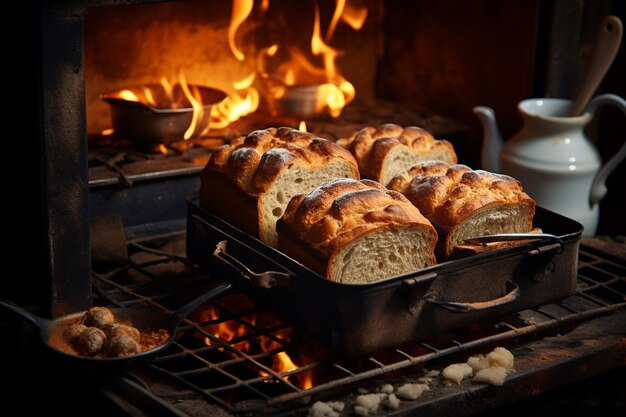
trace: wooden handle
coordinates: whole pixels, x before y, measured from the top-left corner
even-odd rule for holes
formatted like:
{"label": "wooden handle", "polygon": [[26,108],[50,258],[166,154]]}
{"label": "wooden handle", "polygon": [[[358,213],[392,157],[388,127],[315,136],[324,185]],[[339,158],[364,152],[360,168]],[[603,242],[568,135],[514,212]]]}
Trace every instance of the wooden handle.
{"label": "wooden handle", "polygon": [[617,17],[612,15],[605,17],[600,27],[589,71],[573,104],[570,112],[570,116],[575,117],[581,115],[593,95],[610,67],[619,49],[621,43],[623,28],[621,20]]}

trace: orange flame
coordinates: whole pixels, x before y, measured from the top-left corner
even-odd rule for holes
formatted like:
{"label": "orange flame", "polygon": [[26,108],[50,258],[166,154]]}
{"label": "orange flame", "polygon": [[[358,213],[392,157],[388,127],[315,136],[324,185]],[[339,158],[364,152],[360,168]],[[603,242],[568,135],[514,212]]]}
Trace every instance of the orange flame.
{"label": "orange flame", "polygon": [[[310,44],[312,54],[321,58],[321,64],[316,65],[311,62],[304,53],[293,47],[285,45],[286,61],[272,67],[271,71],[266,68],[265,60],[274,57],[279,47],[278,43],[262,49],[257,53],[256,71],[262,78],[268,94],[275,99],[283,98],[287,94],[289,86],[319,86],[316,110],[321,111],[327,109],[331,117],[339,117],[344,107],[352,101],[356,94],[354,86],[341,75],[335,61],[343,52],[329,45],[339,22],[343,22],[355,30],[361,30],[368,15],[368,8],[352,6],[347,0],[336,0],[335,8],[324,39],[321,33],[320,15],[317,1],[315,5],[315,19]],[[223,128],[242,117],[255,111],[259,103],[259,92],[252,86],[256,75],[250,74],[242,79],[234,82],[232,86],[234,92],[218,105],[211,107],[211,127]],[[241,46],[236,44],[236,36],[242,25],[251,14],[254,6],[254,0],[233,0],[232,12],[228,30],[228,42],[231,52],[238,61],[243,62],[247,59]],[[270,0],[260,0],[258,3],[261,13],[268,12]]]}
{"label": "orange flame", "polygon": [[233,83],[234,92],[227,97],[221,102],[211,108],[211,125],[215,128],[223,128],[227,126],[231,123],[246,115],[254,112],[258,108],[259,102],[259,93],[252,85],[256,76],[254,71],[247,76],[240,80]]}
{"label": "orange flame", "polygon": [[253,7],[253,0],[234,0],[231,18],[228,33],[228,43],[233,54],[238,60],[244,62],[245,56],[241,50],[236,46],[235,39],[236,33],[243,22],[247,19],[251,12]]}
{"label": "orange flame", "polygon": [[352,101],[356,94],[354,86],[339,73],[335,60],[344,53],[332,47],[328,43],[340,19],[349,21],[354,28],[361,28],[367,15],[367,9],[348,7],[345,0],[338,0],[326,37],[326,42],[322,39],[319,8],[316,2],[313,30],[310,42],[310,48],[313,55],[321,58],[323,66],[317,66],[311,62],[303,52],[294,47],[287,47],[288,59],[279,65],[275,65],[271,72],[266,69],[265,60],[273,57],[279,45],[274,45],[260,52],[258,56],[257,69],[262,76],[269,94],[275,99],[280,99],[287,94],[288,87],[293,86],[318,85],[316,109],[322,110],[327,109],[331,117],[339,117],[344,107]]}
{"label": "orange flame", "polygon": [[341,20],[350,26],[354,30],[358,31],[362,28],[365,22],[368,15],[368,11],[366,7],[358,7],[352,6],[348,3],[343,11],[341,15]]}
{"label": "orange flame", "polygon": [[336,0],[336,6],[325,38],[327,43],[331,41],[333,34],[337,24],[343,13],[346,1],[344,0]]}
{"label": "orange flame", "polygon": [[320,20],[318,7],[316,6],[315,13],[314,28],[311,40],[311,49],[314,55],[322,55],[324,62],[325,71],[327,83],[322,86],[322,96],[325,97],[327,107],[331,116],[337,118],[341,113],[342,109],[354,99],[356,92],[354,86],[338,73],[336,68],[335,61],[336,57],[340,55],[339,51],[331,47],[322,40],[320,33]]}
{"label": "orange flame", "polygon": [[189,126],[184,134],[184,140],[191,138],[197,127],[198,121],[202,115],[203,111],[203,107],[201,101],[192,94],[187,83],[184,75],[181,70],[179,74],[179,79],[181,87],[185,95],[191,104],[193,111],[192,115],[192,119]]}
{"label": "orange flame", "polygon": [[129,90],[126,89],[119,92],[118,95],[121,98],[128,101],[136,101],[136,102],[140,101],[137,95],[133,92]]}
{"label": "orange flame", "polygon": [[[259,337],[258,347],[263,352],[275,350],[280,350],[272,355],[272,362],[271,369],[281,374],[297,370],[301,366],[307,365],[308,360],[304,357],[299,357],[303,364],[299,366],[294,361],[283,349],[282,344],[276,340],[269,337]],[[234,320],[226,321],[208,325],[204,328],[216,337],[227,342],[231,341],[249,334],[252,330],[245,325]],[[313,387],[313,375],[309,372],[302,372],[294,375],[298,380],[300,385],[304,390]],[[219,319],[218,312],[211,306],[200,312],[200,321],[215,321]],[[234,347],[244,352],[251,352],[251,343],[246,340],[232,345]],[[286,330],[280,330],[274,334],[282,340],[289,341],[290,335]],[[252,326],[256,325],[256,316],[244,317]],[[210,338],[204,337],[204,343],[210,346],[213,344]],[[266,372],[259,370],[260,376],[268,376]]]}
{"label": "orange flame", "polygon": [[[259,96],[258,92],[252,85],[255,79],[256,74],[253,72],[243,78],[232,83],[233,92],[228,95],[223,101],[211,108],[211,126],[218,129],[224,128],[236,120],[257,110],[259,102]],[[240,48],[237,47],[235,37],[239,28],[251,13],[254,4],[254,0],[233,0],[233,4],[231,18],[228,33],[228,41],[230,49],[236,59],[242,62],[245,60],[245,55]],[[266,11],[269,6],[269,0],[264,0],[261,5],[262,9]]]}
{"label": "orange flame", "polygon": [[363,26],[368,15],[368,11],[366,7],[356,7],[346,3],[346,0],[336,0],[336,5],[335,10],[325,37],[326,42],[329,43],[333,37],[337,24],[340,19],[347,24],[354,30],[360,30]]}
{"label": "orange flame", "polygon": [[299,123],[299,130],[305,132],[307,132],[307,126],[304,120]]}

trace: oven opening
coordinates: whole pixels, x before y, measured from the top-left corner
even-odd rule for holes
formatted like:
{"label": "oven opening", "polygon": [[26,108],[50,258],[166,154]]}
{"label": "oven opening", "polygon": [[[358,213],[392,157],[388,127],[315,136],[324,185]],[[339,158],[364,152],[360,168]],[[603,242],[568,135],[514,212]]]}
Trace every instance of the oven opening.
{"label": "oven opening", "polygon": [[[205,165],[211,152],[236,137],[264,128],[284,126],[301,129],[331,140],[349,135],[357,126],[391,123],[422,126],[437,136],[453,141],[461,153],[472,154],[466,122],[454,117],[445,117],[430,108],[428,97],[421,104],[407,100],[391,100],[394,93],[381,85],[388,59],[380,52],[385,14],[376,1],[348,2],[308,2],[297,6],[287,1],[212,4],[202,0],[129,6],[98,7],[88,10],[85,20],[85,86],[89,165],[90,215],[122,214],[126,227],[185,217],[184,196],[198,187],[197,174]],[[429,78],[407,73],[398,68],[401,84],[430,84]],[[185,86],[218,90],[213,95],[183,94]],[[170,92],[177,87],[179,104]],[[157,188],[152,187],[155,177],[159,179]],[[152,210],[141,209],[146,203]]]}

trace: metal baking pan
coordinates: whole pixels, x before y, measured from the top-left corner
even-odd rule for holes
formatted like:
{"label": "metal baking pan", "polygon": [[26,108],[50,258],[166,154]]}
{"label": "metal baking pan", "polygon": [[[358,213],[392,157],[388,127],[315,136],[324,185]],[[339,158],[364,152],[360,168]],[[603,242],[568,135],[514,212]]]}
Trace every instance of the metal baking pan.
{"label": "metal baking pan", "polygon": [[575,293],[578,250],[583,228],[578,222],[537,206],[535,225],[558,240],[543,238],[516,246],[498,249],[439,264],[410,273],[366,284],[342,284],[331,281],[203,209],[196,198],[188,198],[187,241],[187,257],[220,279],[225,278],[262,305],[281,315],[300,329],[343,356],[359,356],[465,326],[475,322],[557,301]]}

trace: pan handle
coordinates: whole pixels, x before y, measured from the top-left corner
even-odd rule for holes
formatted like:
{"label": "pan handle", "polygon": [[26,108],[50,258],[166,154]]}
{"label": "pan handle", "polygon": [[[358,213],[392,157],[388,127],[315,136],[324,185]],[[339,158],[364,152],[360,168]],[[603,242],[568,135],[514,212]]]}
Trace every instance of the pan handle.
{"label": "pan handle", "polygon": [[272,271],[267,271],[259,273],[254,272],[247,267],[240,261],[230,254],[228,252],[228,240],[223,240],[218,242],[214,251],[213,254],[214,259],[226,264],[237,271],[242,276],[247,279],[253,285],[268,288],[289,286],[289,283],[292,279],[292,275],[286,272]]}
{"label": "pan handle", "polygon": [[480,311],[507,304],[515,301],[520,298],[521,292],[518,286],[511,281],[507,281],[507,288],[509,292],[503,296],[488,301],[472,302],[447,302],[428,299],[428,301],[454,313],[466,313]]}

